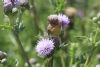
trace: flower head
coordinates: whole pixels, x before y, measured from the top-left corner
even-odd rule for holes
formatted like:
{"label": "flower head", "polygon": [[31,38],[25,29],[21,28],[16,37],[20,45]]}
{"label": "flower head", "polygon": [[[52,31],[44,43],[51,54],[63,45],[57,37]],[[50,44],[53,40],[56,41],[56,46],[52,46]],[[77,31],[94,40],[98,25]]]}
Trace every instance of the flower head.
{"label": "flower head", "polygon": [[54,49],[55,45],[54,47],[54,43],[53,40],[52,40],[48,38],[44,39],[44,37],[42,40],[38,41],[36,48],[36,52],[37,52],[39,56],[44,57],[45,57],[51,54]]}
{"label": "flower head", "polygon": [[12,10],[13,6],[12,7],[12,2],[9,0],[5,0],[3,1],[4,5],[4,10],[5,12],[10,11]]}
{"label": "flower head", "polygon": [[59,14],[58,17],[59,23],[60,23],[62,28],[66,27],[70,22],[67,16],[62,14]]}
{"label": "flower head", "polygon": [[20,0],[3,0],[4,6],[5,7],[9,5],[14,6],[18,5],[19,1]]}
{"label": "flower head", "polygon": [[4,5],[4,9],[5,13],[13,11],[11,10],[16,7],[17,5],[18,7],[19,1],[20,0],[3,0]]}
{"label": "flower head", "polygon": [[48,16],[49,23],[52,25],[58,25],[58,24],[63,28],[67,26],[70,22],[67,16],[62,14],[57,14],[59,15],[55,14],[53,15]]}
{"label": "flower head", "polygon": [[12,12],[13,7],[14,8],[17,8],[19,6],[24,6],[22,7],[30,6],[28,4],[28,0],[3,0],[4,8],[5,13]]}

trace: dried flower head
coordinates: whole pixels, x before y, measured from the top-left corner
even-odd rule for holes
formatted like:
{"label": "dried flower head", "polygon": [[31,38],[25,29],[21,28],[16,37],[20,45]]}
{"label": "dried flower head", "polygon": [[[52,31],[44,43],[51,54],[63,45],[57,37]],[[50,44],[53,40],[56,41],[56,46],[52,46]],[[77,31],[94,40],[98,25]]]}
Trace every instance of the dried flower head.
{"label": "dried flower head", "polygon": [[54,44],[53,40],[52,40],[48,38],[44,39],[45,38],[41,39],[42,40],[38,41],[36,48],[36,52],[37,52],[39,56],[44,57],[49,56],[52,52],[53,51],[55,46],[54,45]]}
{"label": "dried flower head", "polygon": [[48,20],[50,24],[54,26],[59,24],[58,19],[58,15],[54,14],[49,16],[48,15]]}
{"label": "dried flower head", "polygon": [[56,25],[61,25],[59,26],[64,27],[68,25],[70,21],[69,20],[67,16],[62,14],[57,14],[59,15],[56,14],[48,16],[48,20],[50,24],[55,26]]}

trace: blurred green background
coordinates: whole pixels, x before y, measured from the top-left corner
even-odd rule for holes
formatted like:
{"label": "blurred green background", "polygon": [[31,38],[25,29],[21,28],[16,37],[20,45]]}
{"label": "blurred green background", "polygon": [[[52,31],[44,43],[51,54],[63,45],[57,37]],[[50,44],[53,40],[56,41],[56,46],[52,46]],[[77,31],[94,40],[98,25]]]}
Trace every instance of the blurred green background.
{"label": "blurred green background", "polygon": [[[98,24],[92,20],[93,18],[93,17],[97,16],[98,13],[100,13],[100,0],[34,0],[35,7],[34,9],[36,10],[36,14],[31,14],[33,13],[29,10],[25,10],[22,19],[23,19],[22,21],[25,27],[25,29],[19,34],[20,38],[21,41],[25,50],[26,51],[29,58],[35,58],[37,61],[38,62],[34,65],[33,63],[33,67],[36,67],[36,64],[40,64],[40,67],[44,67],[45,64],[47,60],[42,58],[38,57],[35,51],[35,47],[38,39],[43,36],[47,29],[47,24],[48,20],[47,19],[48,15],[56,13],[64,13],[64,11],[67,7],[71,7],[76,8],[78,12],[76,16],[75,17],[74,24],[74,28],[69,31],[68,32],[70,39],[69,38],[66,45],[66,43],[62,43],[62,45],[65,44],[65,46],[58,50],[55,55],[54,63],[54,67],[71,67],[70,65],[70,59],[73,58],[73,65],[72,67],[84,67],[84,63],[86,62],[87,57],[90,57],[88,56],[92,55],[92,58],[87,67],[96,67],[97,64],[100,63],[96,58],[97,54],[100,54],[100,43],[96,48],[93,54],[90,53],[92,53],[92,50],[91,50],[93,47],[92,42],[88,40],[89,38],[92,39],[95,35],[95,30],[100,27],[99,24]],[[9,24],[9,20],[5,15],[3,11],[3,5],[2,0],[0,0],[0,51],[3,51],[7,53],[7,63],[3,64],[4,65],[0,64],[0,67],[21,67],[25,67],[25,64],[22,58],[17,44],[12,34],[11,35],[11,31],[9,28],[5,28],[4,26]],[[100,38],[100,32],[99,32],[96,38],[96,41],[99,42]],[[37,21],[38,26],[40,29],[37,28],[35,22]],[[34,1],[30,0],[30,4],[32,4],[32,2]],[[65,66],[64,66],[62,62],[63,62],[64,60]],[[96,21],[100,21],[100,18],[99,20]],[[88,38],[83,38],[86,37]],[[100,62],[100,57],[99,60]],[[99,29],[98,31],[100,31]],[[17,65],[18,62],[18,66]]]}

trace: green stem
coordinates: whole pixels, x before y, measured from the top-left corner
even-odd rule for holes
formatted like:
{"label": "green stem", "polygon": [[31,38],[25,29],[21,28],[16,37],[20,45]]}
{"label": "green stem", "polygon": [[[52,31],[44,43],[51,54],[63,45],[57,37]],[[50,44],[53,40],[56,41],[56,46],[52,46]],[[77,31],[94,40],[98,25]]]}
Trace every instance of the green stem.
{"label": "green stem", "polygon": [[93,55],[94,55],[94,52],[96,48],[95,46],[92,50],[91,54],[88,56],[84,65],[84,67],[88,67],[89,64]]}
{"label": "green stem", "polygon": [[84,65],[84,67],[88,67],[87,66],[89,60],[89,56],[88,56]]}
{"label": "green stem", "polygon": [[26,52],[25,51],[23,47],[19,37],[19,33],[16,29],[16,26],[15,25],[20,23],[22,19],[22,14],[24,13],[20,11],[22,10],[19,10],[17,19],[16,23],[15,20],[12,18],[10,18],[12,22],[11,23],[13,27],[12,32],[16,41],[18,45],[19,49],[21,52],[23,59],[27,62],[28,66],[29,67],[31,67],[31,65],[29,61],[29,59]]}
{"label": "green stem", "polygon": [[97,27],[96,32],[94,36],[93,43],[94,45],[92,46],[94,46],[90,55],[88,56],[84,65],[84,67],[88,67],[89,62],[90,62],[93,55],[96,48],[95,43],[96,43],[96,39],[98,34],[98,29]]}
{"label": "green stem", "polygon": [[73,63],[73,57],[71,57],[69,67],[72,67]]}
{"label": "green stem", "polygon": [[34,24],[35,25],[35,29],[37,29],[36,32],[37,33],[39,33],[39,31],[42,32],[41,28],[39,26],[39,17],[36,10],[35,4],[35,0],[31,0],[31,6],[32,4],[31,13],[33,14]]}
{"label": "green stem", "polygon": [[61,58],[62,67],[66,67],[64,57],[62,55]]}
{"label": "green stem", "polygon": [[[98,31],[99,31],[97,27],[96,32],[94,36],[94,39],[93,39],[93,44],[95,44],[98,33],[100,33]],[[94,45],[94,46],[96,46]]]}
{"label": "green stem", "polygon": [[53,67],[53,57],[52,55],[49,59],[48,57],[48,62],[46,67]]}
{"label": "green stem", "polygon": [[20,50],[22,55],[27,63],[28,65],[28,67],[31,67],[31,65],[28,58],[27,53],[25,52],[21,42],[19,38],[19,36],[20,35],[16,34],[16,32],[13,32],[13,34],[15,38],[15,40],[16,40]]}

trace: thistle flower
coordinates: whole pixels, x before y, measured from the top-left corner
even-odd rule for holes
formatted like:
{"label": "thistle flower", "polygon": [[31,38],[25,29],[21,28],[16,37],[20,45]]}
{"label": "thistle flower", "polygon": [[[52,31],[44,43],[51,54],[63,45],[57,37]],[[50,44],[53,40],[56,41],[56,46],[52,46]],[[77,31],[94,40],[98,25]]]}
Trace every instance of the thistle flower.
{"label": "thistle flower", "polygon": [[4,0],[4,11],[7,12],[12,10],[13,6],[12,7],[12,2],[9,0]]}
{"label": "thistle flower", "polygon": [[52,40],[48,38],[44,39],[44,37],[42,40],[38,41],[36,48],[36,52],[37,52],[39,56],[44,57],[46,57],[52,54],[52,50],[53,52],[55,45],[54,47],[54,43],[53,40]]}
{"label": "thistle flower", "polygon": [[62,14],[59,14],[58,17],[58,19],[60,23],[62,28],[63,28],[67,26],[68,26],[68,25],[70,22],[67,16]]}
{"label": "thistle flower", "polygon": [[4,6],[4,7],[10,5],[8,4],[15,6],[13,5],[18,5],[19,1],[20,0],[3,0]]}
{"label": "thistle flower", "polygon": [[4,5],[4,9],[5,13],[12,12],[13,7],[14,8],[17,8],[18,6],[22,6],[26,7],[30,5],[28,5],[28,0],[3,0]]}
{"label": "thistle flower", "polygon": [[17,5],[18,7],[19,1],[17,0],[3,0],[4,6],[4,11],[5,13],[12,12],[12,9],[16,7]]}

